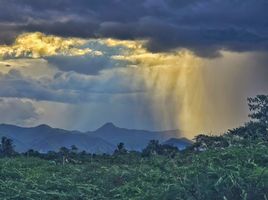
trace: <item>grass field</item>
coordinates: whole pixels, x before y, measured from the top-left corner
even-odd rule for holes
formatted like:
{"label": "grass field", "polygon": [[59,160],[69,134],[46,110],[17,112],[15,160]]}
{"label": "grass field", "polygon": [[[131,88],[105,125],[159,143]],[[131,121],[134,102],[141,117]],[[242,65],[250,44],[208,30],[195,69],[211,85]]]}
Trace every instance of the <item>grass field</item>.
{"label": "grass field", "polygon": [[58,199],[62,200],[97,199],[109,200],[114,199],[130,199],[137,200],[144,199],[148,200],[157,199],[187,199],[191,200],[204,199],[221,199],[225,200],[244,199],[254,200],[263,199],[268,200],[268,149],[267,145],[256,145],[249,147],[231,147],[224,149],[212,150],[196,153],[179,153],[174,159],[163,156],[156,155],[144,158],[137,154],[131,154],[112,156],[100,156],[91,160],[84,161],[80,164],[67,164],[63,166],[58,162],[31,157],[26,157],[20,156],[13,158],[4,158],[0,159],[0,195],[1,199],[42,200],[54,200]]}

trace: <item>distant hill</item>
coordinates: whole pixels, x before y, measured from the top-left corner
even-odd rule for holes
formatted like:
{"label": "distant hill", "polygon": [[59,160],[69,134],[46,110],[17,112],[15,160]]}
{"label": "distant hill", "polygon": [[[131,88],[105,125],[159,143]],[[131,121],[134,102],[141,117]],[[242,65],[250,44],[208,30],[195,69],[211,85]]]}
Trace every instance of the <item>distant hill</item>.
{"label": "distant hill", "polygon": [[71,131],[57,128],[53,128],[47,125],[41,125],[28,128],[5,124],[0,124],[0,137],[4,136],[13,139],[16,151],[23,152],[32,149],[42,152],[46,152],[50,150],[57,150],[61,147],[64,146],[69,148],[72,145],[76,145],[79,150],[83,150],[94,153],[112,153],[118,143],[123,142],[128,150],[142,150],[147,145],[150,140],[158,140],[162,143],[168,142],[170,138],[177,139],[177,144],[182,147],[192,143],[186,139],[181,139],[173,138],[180,134],[179,130],[163,131],[151,131],[120,128],[111,123],[106,123],[97,130],[84,133],[79,131]]}
{"label": "distant hill", "polygon": [[124,143],[127,149],[132,150],[141,150],[147,145],[150,140],[158,140],[162,142],[172,137],[175,137],[181,133],[177,130],[171,131],[154,131],[138,130],[132,129],[120,128],[116,126],[112,123],[107,123],[95,131],[86,133],[91,136],[101,138],[105,140],[114,145],[116,145],[121,142],[125,142]]}
{"label": "distant hill", "polygon": [[20,152],[27,151],[28,149],[32,149],[37,150],[41,152],[46,152],[50,150],[58,150],[59,148],[64,146],[69,148],[72,145],[76,145],[80,150],[84,150],[89,152],[100,153],[111,153],[115,148],[115,146],[104,140],[100,138],[95,138],[83,133],[76,131],[70,131],[56,128],[52,128],[46,125],[42,125],[35,127],[28,128],[20,127],[12,125],[0,124],[0,137],[5,136],[13,139],[14,143],[16,147],[15,149]]}

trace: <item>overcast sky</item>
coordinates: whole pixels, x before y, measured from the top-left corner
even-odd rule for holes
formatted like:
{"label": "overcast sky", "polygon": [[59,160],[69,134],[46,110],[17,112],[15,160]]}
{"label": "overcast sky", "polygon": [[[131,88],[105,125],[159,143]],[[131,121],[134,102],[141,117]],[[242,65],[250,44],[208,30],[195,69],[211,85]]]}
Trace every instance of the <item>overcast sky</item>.
{"label": "overcast sky", "polygon": [[112,0],[0,0],[0,122],[28,126],[44,123],[54,126],[68,129],[91,130],[111,121],[121,127],[154,130],[180,128],[190,137],[201,132],[219,133],[230,128],[238,126],[247,120],[247,112],[246,97],[268,92],[268,55],[268,0],[262,0]]}

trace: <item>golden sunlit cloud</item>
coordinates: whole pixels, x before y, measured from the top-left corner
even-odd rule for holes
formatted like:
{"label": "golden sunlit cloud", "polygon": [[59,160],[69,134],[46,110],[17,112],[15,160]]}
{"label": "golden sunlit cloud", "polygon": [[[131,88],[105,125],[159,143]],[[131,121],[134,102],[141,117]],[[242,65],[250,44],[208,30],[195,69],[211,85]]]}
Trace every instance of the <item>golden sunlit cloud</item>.
{"label": "golden sunlit cloud", "polygon": [[50,35],[46,35],[42,33],[37,32],[35,33],[26,33],[18,36],[15,41],[13,45],[9,46],[5,45],[0,46],[0,58],[38,58],[42,57],[58,55],[69,56],[80,56],[88,54],[100,55],[103,54],[99,51],[95,51],[89,48],[79,48],[79,46],[86,44],[87,40],[76,38],[64,38]]}

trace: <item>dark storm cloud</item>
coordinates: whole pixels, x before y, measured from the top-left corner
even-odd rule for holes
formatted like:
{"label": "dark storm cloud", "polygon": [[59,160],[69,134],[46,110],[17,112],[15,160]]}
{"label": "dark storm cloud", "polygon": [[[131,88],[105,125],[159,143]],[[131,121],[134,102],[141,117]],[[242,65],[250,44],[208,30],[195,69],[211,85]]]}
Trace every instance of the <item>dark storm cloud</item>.
{"label": "dark storm cloud", "polygon": [[2,43],[10,42],[15,35],[27,31],[37,31],[64,36],[89,37],[111,37],[121,39],[149,39],[148,48],[152,51],[167,51],[177,48],[188,48],[203,56],[218,56],[218,50],[225,49],[236,51],[267,51],[268,47],[268,0],[262,0],[162,0],[78,0],[74,1],[70,0],[55,0],[51,1],[39,0],[0,0],[0,26],[1,30],[0,39]]}

